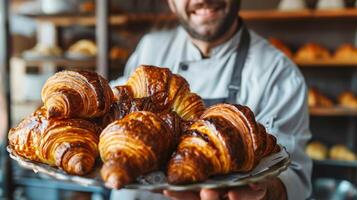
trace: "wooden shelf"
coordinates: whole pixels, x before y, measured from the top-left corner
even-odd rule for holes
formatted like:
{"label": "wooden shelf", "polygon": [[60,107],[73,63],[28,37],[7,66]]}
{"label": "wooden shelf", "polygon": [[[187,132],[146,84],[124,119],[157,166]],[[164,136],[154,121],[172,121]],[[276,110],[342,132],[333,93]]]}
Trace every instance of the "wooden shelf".
{"label": "wooden shelf", "polygon": [[357,67],[357,60],[343,60],[329,59],[327,59],[322,60],[306,61],[298,60],[294,60],[294,61],[298,66],[303,68],[307,67],[311,68],[320,67],[329,67],[333,68],[344,67],[350,67],[348,68],[354,67],[352,68]]}
{"label": "wooden shelf", "polygon": [[[26,63],[26,65],[31,66],[36,66],[41,65],[45,63],[53,63],[58,66],[66,67],[83,68],[92,68],[96,67],[97,63],[95,58],[87,59],[69,59],[64,57],[56,58],[44,58],[30,59],[21,57]],[[110,61],[110,65],[114,68],[120,67],[124,65],[125,63],[123,59],[115,59]]]}
{"label": "wooden shelf", "polygon": [[[240,14],[245,20],[250,21],[260,21],[283,20],[296,20],[319,19],[328,19],[326,20],[335,19],[357,19],[357,9],[348,9],[326,10],[307,10],[289,11],[267,10],[245,10],[240,12]],[[71,14],[67,13],[61,14],[56,14],[50,15],[41,13],[27,14],[21,13],[23,15],[34,18],[38,21],[48,21],[52,23],[57,26],[66,26],[75,25],[94,26],[96,22],[95,16],[92,14]],[[118,14],[110,16],[109,21],[111,25],[123,25],[129,23],[142,22],[169,21],[175,20],[177,18],[175,16],[169,13],[162,14],[148,13],[141,13],[139,14]]]}
{"label": "wooden shelf", "polygon": [[331,166],[342,167],[357,168],[357,161],[348,161],[332,160],[329,159],[325,160],[313,160],[314,162],[314,164],[319,165],[326,165]]}
{"label": "wooden shelf", "polygon": [[[50,22],[57,26],[67,26],[76,25],[91,26],[95,26],[96,22],[96,19],[94,15],[86,14],[82,15],[60,14],[53,15],[43,14],[37,13],[39,14],[22,14],[26,16],[33,18],[39,22]],[[162,20],[166,21],[170,21],[175,20],[175,16],[171,14],[153,14],[147,13],[145,14],[122,14],[114,15],[110,16],[109,21],[110,25],[124,25],[129,23],[148,22],[162,21]]]}
{"label": "wooden shelf", "polygon": [[310,115],[315,116],[357,116],[357,109],[355,109],[343,107],[336,106],[336,107],[329,108],[317,107],[309,107]]}
{"label": "wooden shelf", "polygon": [[35,66],[42,65],[40,64],[47,63],[53,63],[59,66],[66,66],[85,67],[94,67],[96,64],[96,60],[94,59],[86,59],[78,60],[63,58],[40,58],[32,59],[22,58],[26,63],[26,65]]}
{"label": "wooden shelf", "polygon": [[268,10],[256,11],[243,11],[241,12],[241,16],[245,19],[250,21],[273,20],[295,20],[318,19],[357,19],[357,9],[339,9],[317,10],[311,10],[305,9],[307,10],[289,11]]}

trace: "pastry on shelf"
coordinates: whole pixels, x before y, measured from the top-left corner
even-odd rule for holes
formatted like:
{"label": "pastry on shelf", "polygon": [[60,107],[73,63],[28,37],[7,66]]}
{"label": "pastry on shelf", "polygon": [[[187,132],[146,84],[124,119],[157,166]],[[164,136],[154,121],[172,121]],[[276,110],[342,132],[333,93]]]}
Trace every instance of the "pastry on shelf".
{"label": "pastry on shelf", "polygon": [[176,151],[172,156],[169,162],[167,174],[169,183],[174,184],[189,184],[207,180],[211,175],[226,174],[237,172],[249,172],[257,165],[262,158],[280,150],[279,146],[276,142],[276,138],[268,133],[262,125],[256,122],[253,112],[247,106],[226,104],[218,104],[207,109],[199,120],[195,121],[181,138]]}
{"label": "pastry on shelf", "polygon": [[59,57],[62,55],[62,51],[59,47],[54,45],[52,46],[46,44],[38,43],[31,49],[24,52],[23,55],[24,57],[29,59],[44,58],[52,58]]}
{"label": "pastry on shelf", "polygon": [[94,165],[96,157],[98,156],[99,128],[91,122],[81,119],[48,119],[46,108],[41,108],[23,120],[17,127],[10,130],[8,135],[9,145],[17,154],[31,160],[47,164],[52,166],[56,166],[62,169],[69,174],[79,175],[83,175],[91,171]]}
{"label": "pastry on shelf", "polygon": [[352,60],[356,61],[357,59],[357,48],[355,47],[351,44],[342,44],[336,51],[334,57],[336,60],[343,61],[354,61]]}
{"label": "pastry on shelf", "polygon": [[355,161],[356,159],[356,155],[349,149],[346,146],[342,145],[335,145],[330,149],[329,153],[330,159],[336,160],[349,161]]}
{"label": "pastry on shelf", "polygon": [[129,51],[127,49],[118,47],[113,47],[110,51],[110,59],[114,59],[112,60],[119,59],[124,59],[124,60],[128,58],[129,54]]}
{"label": "pastry on shelf", "polygon": [[292,52],[289,47],[284,44],[283,42],[276,38],[270,37],[269,40],[270,43],[275,47],[281,51],[287,56],[290,58],[292,58]]}
{"label": "pastry on shelf", "polygon": [[343,92],[343,93],[339,95],[338,100],[339,104],[345,107],[353,108],[357,108],[357,96],[355,95],[351,92]]}
{"label": "pastry on shelf", "polygon": [[76,43],[71,46],[70,47],[66,54],[69,57],[75,59],[83,59],[92,58],[96,56],[97,54],[97,47],[95,43],[93,41],[85,39],[83,39],[76,42]]}
{"label": "pastry on shelf", "polygon": [[325,160],[327,158],[328,154],[328,149],[325,145],[320,142],[316,141],[309,143],[306,148],[306,154],[311,158],[317,160]]}
{"label": "pastry on shelf", "polygon": [[325,48],[317,44],[313,43],[308,43],[298,49],[295,56],[295,60],[300,61],[309,61],[320,60],[329,59],[331,56],[329,51]]}
{"label": "pastry on shelf", "polygon": [[320,91],[315,88],[310,88],[308,94],[308,103],[309,107],[333,107],[333,101],[331,100],[327,97],[323,95]]}
{"label": "pastry on shelf", "polygon": [[95,3],[92,1],[86,1],[82,3],[81,3],[79,7],[80,12],[85,13],[94,13],[95,11]]}
{"label": "pastry on shelf", "polygon": [[87,118],[100,117],[108,112],[114,100],[114,96],[111,88],[106,80],[95,72],[83,71],[61,71],[49,78],[46,82],[42,90],[41,95],[44,105],[47,110],[47,114],[49,118],[69,118],[78,117]]}

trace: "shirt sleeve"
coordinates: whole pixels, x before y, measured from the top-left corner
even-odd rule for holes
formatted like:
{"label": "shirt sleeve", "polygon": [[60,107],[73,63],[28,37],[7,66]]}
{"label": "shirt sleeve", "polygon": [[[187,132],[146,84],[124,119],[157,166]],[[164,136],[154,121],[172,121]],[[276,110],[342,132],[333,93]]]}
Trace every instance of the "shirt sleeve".
{"label": "shirt sleeve", "polygon": [[310,196],[311,190],[311,180],[312,162],[305,153],[305,147],[311,136],[309,128],[309,116],[307,102],[307,88],[303,77],[295,65],[288,58],[283,58],[278,62],[276,67],[271,74],[271,78],[264,92],[264,97],[261,102],[260,109],[257,116],[257,120],[264,124],[267,128],[268,132],[276,136],[279,143],[285,146],[290,155],[291,160],[291,164],[288,169],[282,173],[279,177],[284,184],[288,195],[288,200],[299,200],[306,199]]}

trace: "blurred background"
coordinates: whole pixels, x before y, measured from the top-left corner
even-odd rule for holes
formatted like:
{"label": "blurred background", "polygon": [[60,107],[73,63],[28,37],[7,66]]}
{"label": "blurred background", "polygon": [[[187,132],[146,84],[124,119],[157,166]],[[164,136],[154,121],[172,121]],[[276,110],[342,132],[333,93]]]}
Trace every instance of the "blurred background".
{"label": "blurred background", "polygon": [[[36,200],[79,199],[107,199],[110,191],[94,187],[84,187],[55,180],[43,175],[34,173],[19,167],[17,163],[11,161],[6,150],[8,130],[41,105],[40,94],[42,86],[49,76],[60,70],[69,69],[95,70],[111,81],[122,75],[125,63],[140,39],[146,32],[176,27],[177,23],[169,11],[165,0],[8,0],[0,0],[0,134],[1,138],[0,173],[0,199],[32,199]],[[314,160],[313,184],[314,188],[312,199],[357,199],[357,148],[356,144],[357,122],[357,0],[242,0],[242,10],[240,14],[251,29],[268,39],[274,45],[280,49],[296,63],[304,75],[310,89],[309,94],[310,120],[313,137],[306,150]]]}

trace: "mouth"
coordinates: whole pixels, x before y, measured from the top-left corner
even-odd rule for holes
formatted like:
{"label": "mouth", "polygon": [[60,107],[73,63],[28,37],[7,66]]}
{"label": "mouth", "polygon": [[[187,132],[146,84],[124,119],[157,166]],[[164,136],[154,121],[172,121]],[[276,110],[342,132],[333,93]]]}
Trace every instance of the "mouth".
{"label": "mouth", "polygon": [[203,19],[201,20],[207,20],[216,18],[220,13],[220,12],[224,10],[225,6],[225,4],[218,4],[214,5],[204,5],[198,6],[190,11],[190,14],[194,17],[198,17]]}

